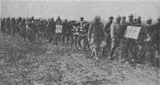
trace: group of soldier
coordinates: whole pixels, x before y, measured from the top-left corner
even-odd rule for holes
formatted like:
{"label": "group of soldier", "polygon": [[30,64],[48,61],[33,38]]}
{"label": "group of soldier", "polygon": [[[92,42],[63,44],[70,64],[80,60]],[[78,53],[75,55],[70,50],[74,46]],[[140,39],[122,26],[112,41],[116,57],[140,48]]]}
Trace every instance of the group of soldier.
{"label": "group of soldier", "polygon": [[[98,15],[95,19],[95,22],[92,23],[89,28],[88,35],[88,39],[93,42],[93,52],[95,56],[95,60],[101,58],[97,55],[103,55],[107,52],[110,52],[107,54],[109,54],[107,58],[110,60],[114,59],[115,57],[116,52],[119,52],[118,59],[121,62],[125,62],[127,61],[133,65],[136,65],[137,63],[149,65],[154,65],[159,66],[160,52],[160,17],[158,18],[157,19],[158,22],[156,24],[152,24],[152,19],[150,18],[144,23],[142,24],[141,18],[140,16],[136,18],[132,15],[132,14],[128,16],[129,21],[127,23],[126,21],[126,17],[124,16],[117,16],[113,22],[114,17],[109,17],[109,21],[106,25],[102,26],[104,25],[100,22],[100,18]],[[126,31],[127,33],[127,27],[129,26],[136,27],[140,27],[141,29],[139,33],[139,35],[137,39],[125,37]],[[104,42],[106,43],[103,45],[101,45],[103,41]],[[116,51],[116,48],[118,48],[118,51]],[[109,49],[109,51],[105,51],[108,49]]]}
{"label": "group of soldier", "polygon": [[[144,23],[142,23],[141,18],[140,16],[136,18],[132,15],[132,14],[128,16],[128,22],[126,22],[126,16],[109,17],[109,18],[108,22],[104,25],[101,21],[101,17],[100,16],[96,16],[92,22],[83,21],[85,20],[82,16],[79,21],[73,21],[75,20],[68,21],[66,18],[63,22],[59,16],[55,21],[54,18],[46,19],[35,19],[34,17],[28,18],[21,18],[23,17],[16,18],[12,17],[4,18],[1,19],[1,35],[5,36],[8,35],[17,36],[21,37],[24,41],[28,41],[32,43],[35,43],[35,38],[37,37],[41,37],[46,38],[49,42],[51,45],[54,41],[56,45],[58,44],[59,40],[62,40],[64,46],[66,40],[67,46],[69,43],[77,48],[75,49],[91,50],[91,53],[93,57],[97,60],[101,58],[107,58],[108,60],[112,60],[116,58],[115,54],[118,54],[118,60],[121,62],[126,62],[126,61],[132,64],[138,63],[150,65],[154,65],[159,66],[160,52],[160,16],[158,19],[157,17],[157,22],[156,24],[152,24],[152,19],[150,18]],[[128,26],[130,26],[141,27],[141,28],[138,39],[134,39],[125,37],[126,30]],[[57,25],[61,25],[63,27],[62,28],[61,32],[57,32]]]}

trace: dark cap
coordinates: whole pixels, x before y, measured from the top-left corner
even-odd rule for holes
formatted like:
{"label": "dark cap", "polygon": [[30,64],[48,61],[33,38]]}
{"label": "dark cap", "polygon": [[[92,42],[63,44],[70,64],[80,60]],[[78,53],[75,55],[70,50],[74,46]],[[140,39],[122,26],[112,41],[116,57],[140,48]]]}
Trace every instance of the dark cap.
{"label": "dark cap", "polygon": [[133,14],[130,14],[129,17],[133,17]]}
{"label": "dark cap", "polygon": [[82,17],[80,17],[80,19],[85,19]]}
{"label": "dark cap", "polygon": [[123,16],[120,18],[125,19],[126,19],[126,16]]}
{"label": "dark cap", "polygon": [[109,18],[110,19],[114,19],[111,15]]}

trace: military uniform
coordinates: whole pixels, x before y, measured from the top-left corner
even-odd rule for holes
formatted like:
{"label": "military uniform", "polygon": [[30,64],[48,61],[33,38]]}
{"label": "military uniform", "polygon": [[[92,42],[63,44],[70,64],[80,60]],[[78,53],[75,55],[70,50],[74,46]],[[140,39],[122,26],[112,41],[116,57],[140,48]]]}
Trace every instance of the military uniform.
{"label": "military uniform", "polygon": [[[79,26],[78,33],[79,31],[78,43],[79,47],[84,49],[84,51],[86,47],[85,47],[88,41],[87,36],[88,29],[87,25],[88,24],[83,21],[82,20],[79,24]],[[81,41],[84,40],[83,42],[83,46],[81,45]]]}
{"label": "military uniform", "polygon": [[121,31],[119,37],[120,35],[120,52],[119,57],[123,60],[125,60],[128,56],[127,51],[126,47],[127,48],[126,42],[126,38],[124,37],[126,29],[127,29],[127,22],[123,21],[125,22],[121,22],[120,25]]}
{"label": "military uniform", "polygon": [[[159,60],[160,60],[160,23],[159,22],[157,24],[153,25],[153,28],[152,29],[153,29],[153,34],[152,34],[152,38],[151,38],[152,42],[151,42],[151,46],[154,49],[149,52],[150,55],[154,54],[155,56],[154,55],[152,59],[154,59],[154,60],[151,60],[154,65],[156,65],[157,67],[159,67]],[[156,53],[156,52],[158,52]],[[156,56],[158,56],[156,57]],[[156,55],[155,54],[156,54]]]}
{"label": "military uniform", "polygon": [[5,24],[6,18],[3,18],[1,22],[1,34],[3,34],[4,36],[6,29],[5,28]]}
{"label": "military uniform", "polygon": [[104,38],[103,25],[104,27],[103,23],[102,23],[99,21],[96,22],[96,20],[100,20],[100,17],[95,17],[95,22],[92,22],[89,28],[88,34],[88,38],[92,45],[91,44],[92,50],[92,51],[95,50],[95,58],[99,57],[98,56],[98,53],[100,53],[100,45],[102,41]]}
{"label": "military uniform", "polygon": [[11,23],[10,27],[11,25],[11,34],[15,35],[16,30],[17,26],[16,27],[16,22],[15,18],[12,18]]}
{"label": "military uniform", "polygon": [[[115,52],[116,46],[117,48],[120,42],[120,36],[119,36],[121,32],[120,25],[121,24],[117,22],[113,22],[115,23],[112,23],[111,28],[110,35],[111,33],[111,47],[110,56],[107,58],[110,59],[113,57],[113,53]],[[117,19],[122,19],[119,17],[117,17]]]}
{"label": "military uniform", "polygon": [[53,39],[54,33],[55,35],[56,23],[52,20],[50,21],[49,21],[47,25],[47,30],[46,28],[49,40],[49,43],[51,43]]}
{"label": "military uniform", "polygon": [[146,47],[145,52],[146,50],[145,56],[144,63],[148,65],[151,65],[153,61],[153,59],[155,56],[155,52],[154,43],[153,45],[154,42],[153,41],[154,37],[153,39],[154,35],[153,37],[154,30],[154,26],[152,25],[145,25],[144,27],[147,33],[147,37],[148,39],[149,40],[145,41],[145,49]]}
{"label": "military uniform", "polygon": [[110,22],[106,23],[106,25],[104,27],[105,39],[106,45],[103,50],[102,55],[106,55],[104,54],[110,50],[111,42],[110,28],[112,23],[112,22]]}
{"label": "military uniform", "polygon": [[11,33],[11,28],[10,24],[11,26],[10,22],[10,18],[7,18],[7,19],[5,23],[6,33],[9,34]]}
{"label": "military uniform", "polygon": [[67,38],[67,44],[68,46],[68,42],[69,36],[68,36],[70,32],[68,31],[70,31],[69,28],[69,23],[66,21],[64,21],[62,28],[62,38],[63,44],[64,46],[65,38]]}
{"label": "military uniform", "polygon": [[[128,38],[125,38],[125,51],[124,51],[126,56],[128,56],[126,59],[126,61],[132,62],[131,61],[136,55],[135,49],[138,47],[136,47],[137,45],[136,40]],[[134,22],[130,21],[128,23],[127,21],[127,26],[135,26]],[[129,54],[129,52],[130,52],[130,53]],[[130,54],[132,55],[129,55]]]}

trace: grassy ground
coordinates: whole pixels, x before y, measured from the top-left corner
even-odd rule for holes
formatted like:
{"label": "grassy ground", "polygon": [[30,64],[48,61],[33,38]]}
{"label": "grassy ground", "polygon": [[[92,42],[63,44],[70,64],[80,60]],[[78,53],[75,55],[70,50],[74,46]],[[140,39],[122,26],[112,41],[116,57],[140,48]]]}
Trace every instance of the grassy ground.
{"label": "grassy ground", "polygon": [[0,36],[0,85],[159,85],[160,78],[159,77],[160,71],[158,68],[142,66],[143,65],[137,65],[136,69],[130,68],[132,67],[128,64],[123,64],[119,63],[115,60],[116,61],[110,61],[103,59],[97,61],[91,58],[88,52],[79,51],[67,46],[60,46],[49,45],[46,40],[40,38],[36,38],[37,42],[36,44],[32,44],[23,42],[20,38],[10,36],[4,37],[5,36]]}

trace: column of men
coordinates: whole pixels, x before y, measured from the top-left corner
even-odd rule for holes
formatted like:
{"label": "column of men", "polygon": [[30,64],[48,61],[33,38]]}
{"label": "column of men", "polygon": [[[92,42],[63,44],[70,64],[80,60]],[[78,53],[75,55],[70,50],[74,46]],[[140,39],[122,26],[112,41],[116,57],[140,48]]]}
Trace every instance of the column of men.
{"label": "column of men", "polygon": [[[159,62],[160,54],[159,49],[160,51],[160,17],[156,20],[159,21],[155,24],[152,24],[152,19],[150,18],[145,22],[147,23],[142,24],[141,18],[140,16],[134,19],[134,17],[132,14],[128,16],[129,20],[130,21],[126,22],[126,17],[124,16],[117,16],[113,22],[114,17],[109,17],[109,22],[105,25],[103,25],[101,21],[99,16],[96,16],[94,22],[92,22],[89,28],[88,34],[88,38],[89,42],[92,42],[92,45],[90,45],[92,50],[92,54],[96,60],[102,57],[102,56],[106,57],[105,53],[109,54],[108,55],[107,58],[110,60],[114,59],[116,54],[115,51],[118,46],[119,50],[119,58],[118,58],[120,62],[124,62],[127,61],[133,65],[135,66],[137,62],[138,63],[145,63],[148,65],[155,65],[159,66]],[[128,26],[130,26],[141,27],[141,28],[138,39],[135,39],[124,37],[126,30]],[[106,45],[102,47],[104,49],[101,49],[101,45],[103,41],[104,40],[106,41]],[[109,51],[107,50],[110,49]]]}
{"label": "column of men", "polygon": [[[155,61],[157,66],[158,65],[160,53],[160,17],[156,20],[159,21],[155,24],[152,24],[152,19],[150,18],[147,20],[145,24],[142,24],[141,19],[141,17],[134,18],[132,14],[128,16],[129,21],[127,22],[125,16],[109,17],[109,21],[104,25],[101,21],[101,17],[100,16],[96,16],[92,22],[86,22],[83,17],[81,17],[79,22],[75,21],[68,21],[66,18],[63,22],[59,16],[56,21],[54,18],[48,19],[35,19],[34,17],[28,18],[24,18],[20,17],[16,19],[17,18],[9,18],[11,17],[1,19],[1,35],[13,35],[13,36],[17,35],[21,37],[24,41],[29,41],[32,43],[36,42],[35,41],[35,37],[38,36],[48,39],[48,40],[51,45],[54,40],[57,46],[59,38],[60,39],[62,39],[62,43],[64,46],[65,42],[65,37],[67,40],[67,46],[70,41],[71,46],[74,44],[77,50],[79,48],[84,50],[91,49],[92,53],[92,56],[96,59],[103,58],[107,58],[110,60],[114,59],[118,48],[119,55],[118,59],[123,62],[128,61],[133,64],[138,63],[142,63],[153,64]],[[126,30],[128,26],[132,26],[141,27],[141,29],[138,40],[133,39],[124,37]],[[56,25],[62,25],[62,33],[56,33]],[[105,42],[104,45],[102,45],[102,42]],[[84,40],[82,45],[81,41]],[[156,57],[156,54],[158,54],[158,57]]]}

